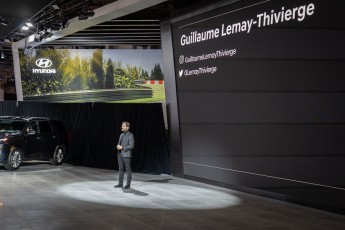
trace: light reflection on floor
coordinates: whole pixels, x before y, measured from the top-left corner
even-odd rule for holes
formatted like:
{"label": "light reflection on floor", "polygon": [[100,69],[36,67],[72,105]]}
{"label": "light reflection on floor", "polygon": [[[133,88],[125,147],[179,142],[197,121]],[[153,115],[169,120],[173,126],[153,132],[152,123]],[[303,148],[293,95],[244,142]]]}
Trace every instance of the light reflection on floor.
{"label": "light reflection on floor", "polygon": [[293,204],[252,195],[167,175],[157,175],[133,173],[132,190],[117,189],[112,186],[118,182],[118,171],[103,169],[90,168],[65,164],[57,167],[42,161],[30,164],[24,164],[18,171],[8,171],[0,166],[0,230],[12,229],[61,230],[72,229],[95,230],[122,229],[155,230],[159,229],[170,230],[208,230],[212,229],[223,230],[258,230],[277,229],[292,230],[299,229],[308,230],[325,229],[340,230],[345,229],[345,216],[309,208]]}
{"label": "light reflection on floor", "polygon": [[209,188],[204,188],[186,185],[168,183],[162,184],[151,182],[136,182],[132,184],[132,188],[128,190],[118,188],[114,188],[114,181],[84,181],[86,182],[81,182],[65,184],[58,188],[58,192],[63,195],[71,197],[75,199],[103,204],[137,208],[156,209],[200,210],[211,209],[224,208],[241,204],[241,199],[234,195],[225,192],[219,191]]}

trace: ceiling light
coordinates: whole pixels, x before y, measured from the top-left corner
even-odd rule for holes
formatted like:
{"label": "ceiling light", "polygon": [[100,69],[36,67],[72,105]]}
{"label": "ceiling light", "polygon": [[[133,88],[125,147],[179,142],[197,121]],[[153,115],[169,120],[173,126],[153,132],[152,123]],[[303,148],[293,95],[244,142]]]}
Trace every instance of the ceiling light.
{"label": "ceiling light", "polygon": [[87,17],[91,17],[94,16],[95,12],[94,14],[94,11],[87,11],[89,12],[84,12],[80,13],[80,15],[78,17],[79,20],[85,20],[89,18]]}
{"label": "ceiling light", "polygon": [[78,17],[79,20],[85,20],[89,18],[87,17],[91,17],[95,14],[94,11],[87,10],[86,6],[85,2],[86,4],[86,0],[83,1],[82,10]]}
{"label": "ceiling light", "polygon": [[26,21],[26,25],[29,27],[33,27],[33,25],[29,20],[27,23]]}
{"label": "ceiling light", "polygon": [[[64,25],[64,28],[67,28],[69,25],[71,21],[69,20],[68,19]],[[63,23],[64,23],[64,22],[63,21]]]}
{"label": "ceiling light", "polygon": [[47,33],[45,37],[43,37],[43,39],[47,39],[53,36],[53,33],[49,32],[48,31],[48,35]]}
{"label": "ceiling light", "polygon": [[28,30],[30,28],[28,26],[24,26],[20,29],[24,30]]}
{"label": "ceiling light", "polygon": [[41,42],[42,41],[42,37],[38,34],[35,34],[34,38],[34,42]]}
{"label": "ceiling light", "polygon": [[60,7],[58,4],[54,4],[52,5],[51,5],[53,9],[57,10],[61,8]]}
{"label": "ceiling light", "polygon": [[47,30],[45,31],[44,31],[40,38],[42,39],[40,40],[44,39],[47,39],[53,36],[53,32],[52,34],[51,32]]}
{"label": "ceiling light", "polygon": [[60,22],[60,24],[59,31],[63,30],[65,27],[63,22]]}
{"label": "ceiling light", "polygon": [[0,20],[0,24],[6,26],[8,25],[7,20],[6,18],[1,18]]}

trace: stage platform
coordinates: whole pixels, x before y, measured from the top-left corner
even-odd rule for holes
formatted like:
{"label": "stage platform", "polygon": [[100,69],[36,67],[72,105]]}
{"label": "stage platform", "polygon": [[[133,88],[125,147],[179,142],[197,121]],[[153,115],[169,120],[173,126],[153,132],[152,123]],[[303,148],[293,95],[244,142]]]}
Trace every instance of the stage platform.
{"label": "stage platform", "polygon": [[131,230],[161,229],[182,230],[209,230],[213,229],[222,230],[294,230],[298,229],[309,230],[345,230],[345,216],[240,192],[165,175],[153,175],[137,173],[133,174],[132,188],[128,190],[113,187],[117,183],[118,171],[82,167],[65,164],[57,167],[45,162],[31,162],[23,165],[18,171],[12,172],[0,167],[0,230]]}

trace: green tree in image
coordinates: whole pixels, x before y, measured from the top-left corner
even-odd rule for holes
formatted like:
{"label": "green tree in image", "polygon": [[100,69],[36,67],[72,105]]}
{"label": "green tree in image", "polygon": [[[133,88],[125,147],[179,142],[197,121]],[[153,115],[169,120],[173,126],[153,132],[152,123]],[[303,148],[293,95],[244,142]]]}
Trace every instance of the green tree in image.
{"label": "green tree in image", "polygon": [[114,66],[111,59],[109,57],[106,67],[105,84],[105,89],[109,89],[114,88]]}
{"label": "green tree in image", "polygon": [[51,60],[53,64],[53,68],[57,69],[55,74],[47,74],[43,75],[43,79],[45,80],[45,84],[41,86],[42,93],[48,93],[61,92],[65,90],[65,86],[63,83],[64,74],[63,74],[62,70],[64,67],[65,61],[69,59],[70,58],[70,54],[68,50],[66,50],[42,49],[44,50],[38,50],[37,52],[38,56],[42,57],[46,57],[50,59]]}
{"label": "green tree in image", "polygon": [[[48,94],[56,92],[60,92],[64,90],[63,78],[63,74],[61,72],[62,64],[57,65],[56,63],[64,63],[65,59],[69,56],[69,50],[61,50],[57,51],[52,49],[44,49],[40,50],[35,50],[35,52],[26,56],[21,52],[20,59],[22,77],[23,91],[24,96]],[[42,57],[47,58],[51,60],[53,64],[52,68],[57,70],[57,74],[45,73],[33,73],[32,69],[37,68],[35,64],[36,60]]]}
{"label": "green tree in image", "polygon": [[127,84],[127,78],[126,73],[122,65],[122,63],[119,59],[118,61],[114,63],[114,84],[115,88],[126,88]]}
{"label": "green tree in image", "polygon": [[96,81],[98,82],[91,81],[90,84],[90,89],[103,89],[104,87],[104,82],[103,63],[103,51],[100,49],[98,49],[93,52],[92,57],[91,66],[92,70],[95,74],[98,80]]}
{"label": "green tree in image", "polygon": [[114,84],[116,88],[127,88],[127,78],[126,74],[124,70],[120,68],[118,68],[115,70],[114,79]]}
{"label": "green tree in image", "polygon": [[88,90],[91,88],[88,88],[90,82],[95,82],[96,84],[98,80],[96,75],[93,71],[91,65],[91,60],[89,59],[83,59],[81,60],[80,69],[80,74],[82,81],[82,89],[84,90]]}
{"label": "green tree in image", "polygon": [[164,76],[161,68],[159,63],[155,64],[155,65],[152,71],[151,70],[151,74],[150,79],[155,80],[164,80]]}
{"label": "green tree in image", "polygon": [[136,80],[140,78],[141,69],[139,66],[139,68],[135,66],[133,67],[129,65],[127,65],[126,68],[126,74],[128,77],[129,81],[133,82],[133,80]]}
{"label": "green tree in image", "polygon": [[140,76],[140,79],[143,79],[148,80],[150,78],[148,72],[146,70],[142,69]]}
{"label": "green tree in image", "polygon": [[27,56],[27,57],[22,53],[24,52],[20,52],[19,58],[20,62],[20,69],[22,77],[22,88],[23,94],[24,96],[28,96],[36,94],[37,92],[35,88],[36,86],[37,88],[37,83],[35,83],[35,78],[32,74],[32,67],[34,64],[34,58],[30,56]]}
{"label": "green tree in image", "polygon": [[113,64],[115,69],[114,72],[114,82],[115,88],[147,88],[147,87],[136,84],[135,81],[141,79],[143,71],[144,70],[140,67],[128,65],[126,65],[126,68],[123,67],[121,61],[119,61]]}
{"label": "green tree in image", "polygon": [[81,85],[81,77],[79,73],[81,68],[80,66],[81,60],[80,56],[78,55],[73,59],[69,58],[64,64],[64,68],[62,69],[63,77],[63,82],[65,86],[65,90],[68,91],[79,90],[83,88],[79,85],[78,84],[79,81]]}
{"label": "green tree in image", "polygon": [[92,82],[97,82],[97,79],[95,75],[91,70],[90,63],[92,62],[88,59],[81,59],[78,55],[72,60],[71,60],[68,66],[67,65],[64,72],[65,76],[69,78],[68,86],[70,87],[67,89],[73,91],[78,90],[88,90],[89,88],[89,83]]}

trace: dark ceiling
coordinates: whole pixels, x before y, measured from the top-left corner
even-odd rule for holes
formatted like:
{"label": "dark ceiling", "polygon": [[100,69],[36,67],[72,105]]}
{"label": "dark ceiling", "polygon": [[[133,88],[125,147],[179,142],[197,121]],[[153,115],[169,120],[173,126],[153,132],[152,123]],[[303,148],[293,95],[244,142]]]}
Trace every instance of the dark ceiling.
{"label": "dark ceiling", "polygon": [[[62,24],[65,25],[69,19],[76,17],[81,14],[82,11],[87,11],[95,9],[116,1],[117,0],[44,0],[26,1],[22,0],[18,1],[14,0],[11,4],[8,3],[0,7],[0,18],[4,18],[8,21],[8,26],[1,25],[2,29],[0,35],[0,39],[8,39],[11,41],[17,41],[34,33],[38,30],[43,30],[46,26],[55,30],[59,30]],[[20,30],[27,20],[31,20],[35,26],[27,31]],[[58,8],[54,8],[53,6],[58,6]],[[36,28],[37,25],[40,28]]]}
{"label": "dark ceiling", "polygon": [[13,30],[20,26],[27,19],[34,15],[34,14],[40,10],[52,1],[53,0],[37,0],[33,1],[23,0],[9,0],[5,1],[2,1],[0,9],[0,18],[3,18],[7,20],[8,25],[6,26],[0,24],[0,38],[3,38]]}
{"label": "dark ceiling", "polygon": [[[4,3],[2,3],[0,9],[0,20],[6,20],[7,26],[0,24],[0,39],[8,39],[11,41],[17,41],[34,33],[38,30],[36,29],[43,30],[45,25],[55,30],[60,30],[61,26],[65,26],[69,19],[71,19],[80,15],[82,11],[91,11],[93,10],[114,2],[118,0],[37,0],[33,1],[23,0],[9,0]],[[179,9],[187,7],[203,1],[193,0],[165,0],[167,1],[160,4],[130,15],[125,16],[125,20],[141,20],[145,19],[150,20],[158,20],[168,16],[173,12]],[[27,31],[22,31],[21,28],[28,19],[34,22],[39,28],[34,27]],[[53,5],[59,6],[59,9],[53,9]],[[107,25],[113,24],[110,21]]]}
{"label": "dark ceiling", "polygon": [[[160,47],[161,42],[160,31],[160,19],[169,17],[179,11],[194,7],[206,1],[194,0],[168,0],[162,3],[128,15],[92,26],[88,28],[69,35],[43,44],[39,47],[70,48],[84,48],[105,47],[109,48],[121,45],[127,45],[147,47]],[[0,60],[7,66],[12,66],[12,55],[11,44],[38,32],[47,31],[48,26],[52,31],[58,31],[68,26],[68,20],[80,16],[81,12],[89,12],[118,0],[37,0],[33,1],[23,0],[9,0],[1,4],[0,11],[0,19],[7,19],[7,26],[0,24],[0,37],[2,44],[0,44],[0,51],[5,53],[6,61]],[[22,25],[29,19],[33,22],[35,26],[27,31],[21,30]],[[54,9],[53,5],[60,6]]]}
{"label": "dark ceiling", "polygon": [[6,1],[2,1],[0,9],[0,21],[8,25],[0,24],[0,49],[1,55],[0,62],[1,66],[12,66],[12,58],[11,43],[3,42],[8,38],[7,35],[10,34],[26,21],[29,18],[52,1],[53,0],[38,0],[34,1],[22,0],[10,0]]}

